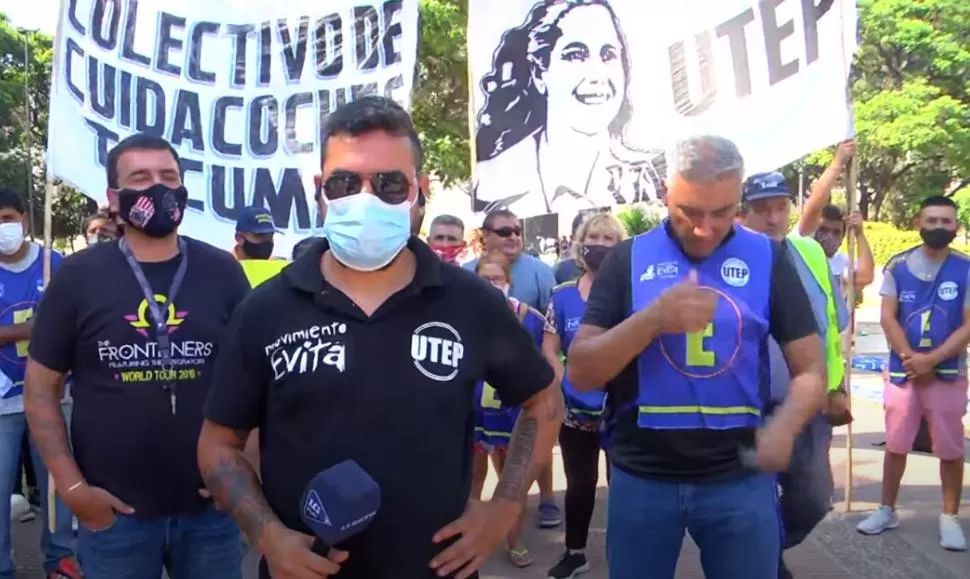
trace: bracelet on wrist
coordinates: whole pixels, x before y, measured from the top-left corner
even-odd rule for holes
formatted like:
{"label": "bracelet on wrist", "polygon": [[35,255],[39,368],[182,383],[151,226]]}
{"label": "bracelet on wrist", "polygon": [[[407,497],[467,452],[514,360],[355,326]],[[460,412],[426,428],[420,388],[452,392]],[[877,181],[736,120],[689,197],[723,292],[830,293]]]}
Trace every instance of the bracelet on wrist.
{"label": "bracelet on wrist", "polygon": [[85,484],[85,481],[82,479],[69,487],[63,492],[62,496],[65,496],[72,492],[76,490]]}

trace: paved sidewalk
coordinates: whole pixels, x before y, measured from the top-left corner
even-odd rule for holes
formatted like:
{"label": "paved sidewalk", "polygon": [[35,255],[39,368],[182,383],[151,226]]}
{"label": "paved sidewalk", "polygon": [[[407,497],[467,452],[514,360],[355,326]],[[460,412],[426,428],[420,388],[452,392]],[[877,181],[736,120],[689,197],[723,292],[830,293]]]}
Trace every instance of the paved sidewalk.
{"label": "paved sidewalk", "polygon": [[[970,553],[947,553],[938,546],[936,523],[941,504],[936,460],[931,457],[915,454],[910,458],[900,495],[899,512],[903,523],[899,529],[877,537],[862,536],[854,530],[855,524],[879,501],[882,449],[872,445],[883,440],[882,410],[876,405],[857,399],[853,410],[855,415],[853,463],[854,499],[851,512],[844,514],[838,510],[828,518],[805,544],[788,553],[786,558],[797,579],[970,579]],[[544,578],[564,547],[562,530],[540,531],[529,525],[527,541],[536,562],[531,568],[523,570],[514,569],[500,552],[483,570],[482,579],[525,579]],[[19,565],[18,579],[41,579],[40,556],[37,548],[38,522],[14,525],[15,557]],[[591,527],[589,554],[594,569],[583,577],[591,579],[607,579],[605,560],[605,506],[607,490],[604,486],[599,493],[599,501]],[[696,548],[687,540],[676,579],[703,579]],[[844,432],[837,432],[832,456],[838,488],[844,488],[846,454]],[[556,486],[561,507],[565,482],[557,454]],[[245,578],[255,579],[254,561],[247,561]],[[879,377],[855,374],[853,380],[875,380]],[[964,513],[970,515],[970,504],[964,501]],[[964,528],[970,535],[970,524],[965,523]],[[530,500],[534,510],[536,496]]]}

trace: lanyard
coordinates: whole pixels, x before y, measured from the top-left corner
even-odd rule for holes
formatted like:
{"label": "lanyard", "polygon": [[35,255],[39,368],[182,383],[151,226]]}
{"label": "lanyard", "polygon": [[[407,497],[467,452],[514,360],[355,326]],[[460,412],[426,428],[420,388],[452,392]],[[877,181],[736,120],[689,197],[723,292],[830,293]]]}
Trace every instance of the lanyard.
{"label": "lanyard", "polygon": [[172,362],[172,348],[167,321],[167,309],[175,303],[175,298],[181,286],[185,276],[187,265],[187,257],[186,244],[183,238],[178,238],[178,247],[181,258],[179,265],[167,294],[167,306],[164,311],[155,299],[153,290],[148,282],[140,265],[132,253],[126,240],[123,236],[119,241],[119,246],[140,288],[148,305],[148,312],[155,330],[155,336],[157,344],[157,354],[161,369],[161,378],[163,390],[169,393],[172,413],[176,414],[176,384],[174,366]]}

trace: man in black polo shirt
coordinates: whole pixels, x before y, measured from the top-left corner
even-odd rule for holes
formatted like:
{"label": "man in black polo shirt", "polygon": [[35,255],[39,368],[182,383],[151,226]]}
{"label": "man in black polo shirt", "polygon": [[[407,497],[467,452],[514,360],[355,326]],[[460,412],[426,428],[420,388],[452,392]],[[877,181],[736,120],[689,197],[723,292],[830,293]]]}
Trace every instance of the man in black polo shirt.
{"label": "man in black polo shirt", "polygon": [[[470,272],[443,264],[427,245],[410,235],[410,207],[415,201],[422,150],[408,115],[399,105],[382,97],[365,97],[344,105],[328,117],[323,150],[320,204],[326,236],[277,277],[256,289],[235,315],[232,330],[220,354],[199,446],[199,462],[210,490],[231,513],[264,557],[260,577],[326,577],[337,572],[346,579],[415,579],[445,576],[470,577],[505,538],[523,509],[522,500],[535,477],[537,461],[551,452],[562,412],[561,395],[552,372],[501,294]],[[355,461],[381,486],[382,507],[370,527],[324,558],[310,552],[312,540],[300,518],[299,503],[306,485],[316,473],[350,458]],[[482,378],[495,388],[505,404],[522,407],[501,478],[490,502],[469,501],[473,431],[472,394]],[[241,453],[249,431],[260,429],[261,482]]]}
{"label": "man in black polo shirt", "polygon": [[[188,202],[176,151],[165,139],[138,133],[119,142],[107,155],[106,165],[109,199],[125,222],[124,235],[118,242],[97,244],[66,258],[51,280],[35,317],[26,370],[25,407],[31,434],[62,498],[79,519],[78,552],[84,574],[93,579],[144,579],[160,577],[165,566],[171,579],[241,579],[241,542],[237,525],[211,504],[194,456],[215,354],[235,308],[250,290],[240,265],[226,252],[176,233]],[[64,378],[70,372],[73,381],[72,450],[60,407]]]}
{"label": "man in black polo shirt", "polygon": [[[680,144],[666,200],[670,216],[662,226],[618,245],[602,263],[589,298],[586,313],[568,355],[569,380],[580,390],[607,386],[614,419],[608,531],[610,576],[614,579],[672,579],[686,529],[701,549],[705,576],[721,579],[776,579],[781,540],[774,472],[786,469],[795,437],[825,401],[825,363],[812,309],[793,264],[775,241],[733,224],[742,188],[743,162],[734,143],[720,137],[698,137]],[[789,396],[766,424],[763,419],[769,398],[767,344],[769,334],[781,345],[792,376]]]}

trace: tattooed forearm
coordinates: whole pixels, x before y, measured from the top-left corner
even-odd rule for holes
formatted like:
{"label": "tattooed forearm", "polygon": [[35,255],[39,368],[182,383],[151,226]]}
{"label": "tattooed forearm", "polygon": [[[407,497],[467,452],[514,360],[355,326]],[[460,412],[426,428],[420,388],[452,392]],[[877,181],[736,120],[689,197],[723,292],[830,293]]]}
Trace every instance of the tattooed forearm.
{"label": "tattooed forearm", "polygon": [[554,384],[535,396],[523,409],[513,431],[505,464],[492,497],[518,501],[523,500],[536,477],[541,466],[550,454],[561,424],[563,408],[562,397],[558,384]]}
{"label": "tattooed forearm", "polygon": [[266,526],[279,521],[264,497],[257,474],[245,456],[241,447],[245,442],[247,433],[238,433],[241,441],[238,447],[217,442],[201,443],[199,455],[203,478],[217,505],[229,513],[254,545],[258,544]]}
{"label": "tattooed forearm", "polygon": [[56,488],[62,490],[83,480],[82,476],[71,451],[65,419],[61,405],[64,391],[64,375],[40,366],[32,361],[28,361],[25,379],[24,398],[25,411],[30,435],[44,462],[54,479]]}
{"label": "tattooed forearm", "polygon": [[535,446],[539,429],[539,420],[523,411],[518,419],[512,433],[508,453],[497,485],[493,497],[518,501],[524,498],[532,484],[532,476]]}

